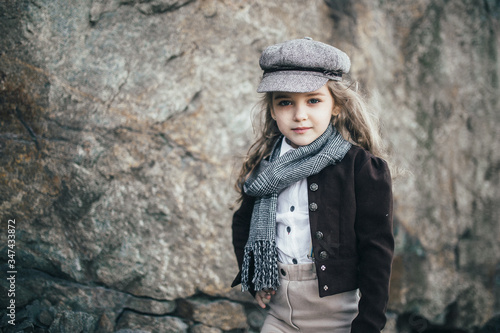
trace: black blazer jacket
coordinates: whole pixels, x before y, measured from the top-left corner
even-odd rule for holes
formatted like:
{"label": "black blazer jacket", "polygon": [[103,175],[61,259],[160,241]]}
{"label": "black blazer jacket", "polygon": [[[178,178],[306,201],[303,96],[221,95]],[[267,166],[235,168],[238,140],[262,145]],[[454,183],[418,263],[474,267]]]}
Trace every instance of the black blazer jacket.
{"label": "black blazer jacket", "polygon": [[[385,161],[356,146],[352,147],[339,164],[326,167],[320,173],[307,177],[310,227],[318,281],[319,296],[323,297],[360,288],[359,312],[351,326],[351,332],[380,332],[386,323],[385,313],[388,300],[390,275],[394,246],[392,226],[392,190],[390,172]],[[241,283],[241,270],[245,246],[248,238],[251,218],[255,198],[244,195],[240,208],[234,213],[232,225],[233,244],[240,271],[232,284],[233,287]]]}

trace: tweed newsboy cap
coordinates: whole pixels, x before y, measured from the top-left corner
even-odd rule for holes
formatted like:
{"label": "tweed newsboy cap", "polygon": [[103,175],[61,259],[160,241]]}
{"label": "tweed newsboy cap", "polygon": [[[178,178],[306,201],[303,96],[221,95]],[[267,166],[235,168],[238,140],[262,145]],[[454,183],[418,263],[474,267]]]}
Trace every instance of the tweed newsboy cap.
{"label": "tweed newsboy cap", "polygon": [[308,37],[301,39],[297,39],[288,41],[267,47],[261,55],[259,63],[264,73],[257,92],[268,92],[275,91],[304,93],[318,90],[330,80],[342,81],[342,73],[348,73],[350,68],[350,59],[344,52],[330,45],[321,42],[315,41]]}

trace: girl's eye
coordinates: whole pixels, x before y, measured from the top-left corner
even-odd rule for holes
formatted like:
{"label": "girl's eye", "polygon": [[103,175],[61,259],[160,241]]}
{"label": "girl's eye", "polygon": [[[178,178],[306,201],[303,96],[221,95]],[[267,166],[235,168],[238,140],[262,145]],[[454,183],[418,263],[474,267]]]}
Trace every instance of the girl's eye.
{"label": "girl's eye", "polygon": [[312,98],[314,99],[310,99],[309,102],[309,103],[314,104],[318,103],[321,101],[318,99]]}
{"label": "girl's eye", "polygon": [[284,101],[279,101],[278,104],[280,106],[287,106],[291,105],[291,102],[290,101],[282,100]]}

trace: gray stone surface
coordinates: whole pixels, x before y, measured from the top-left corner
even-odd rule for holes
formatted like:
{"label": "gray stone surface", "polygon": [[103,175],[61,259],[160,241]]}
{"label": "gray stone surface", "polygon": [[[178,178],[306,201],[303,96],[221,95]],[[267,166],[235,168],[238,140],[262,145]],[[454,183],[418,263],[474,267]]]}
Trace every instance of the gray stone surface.
{"label": "gray stone surface", "polygon": [[129,311],[125,311],[119,320],[116,326],[118,330],[128,329],[129,330],[137,330],[154,333],[187,333],[189,326],[180,319],[176,317],[166,316],[159,317],[146,315]]}
{"label": "gray stone surface", "polygon": [[[258,57],[265,46],[285,40],[307,36],[336,45],[352,57],[352,78],[358,80],[380,117],[384,138],[392,153],[391,162],[409,171],[394,182],[396,248],[389,308],[394,315],[408,313],[422,316],[435,325],[449,325],[471,331],[500,311],[499,138],[499,4],[494,1],[411,1],[325,0],[276,2],[229,0],[23,0],[0,2],[0,226],[5,231],[8,219],[16,219],[16,263],[19,274],[16,300],[23,326],[56,332],[75,324],[105,333],[120,329],[134,330],[146,315],[152,332],[169,320],[183,328],[213,326],[206,318],[191,317],[185,327],[177,316],[175,302],[185,302],[210,295],[214,302],[240,302],[252,307],[250,298],[228,288],[237,270],[230,242],[231,205],[237,196],[231,187],[239,164],[252,138],[251,119],[259,76]],[[6,232],[0,233],[0,250],[6,254]]]}
{"label": "gray stone surface", "polygon": [[225,300],[219,300],[213,301],[206,298],[197,297],[188,299],[179,302],[178,313],[183,317],[208,326],[218,328],[227,331],[237,329],[242,329],[247,327],[247,319],[244,308],[241,304]]}
{"label": "gray stone surface", "polygon": [[199,324],[201,325],[196,325],[191,328],[191,333],[222,333],[223,331],[217,328],[212,327],[203,325]]}
{"label": "gray stone surface", "polygon": [[50,324],[49,333],[63,333],[86,332],[90,332],[94,331],[97,321],[97,317],[81,312],[68,311],[64,311],[59,313],[51,325]]}

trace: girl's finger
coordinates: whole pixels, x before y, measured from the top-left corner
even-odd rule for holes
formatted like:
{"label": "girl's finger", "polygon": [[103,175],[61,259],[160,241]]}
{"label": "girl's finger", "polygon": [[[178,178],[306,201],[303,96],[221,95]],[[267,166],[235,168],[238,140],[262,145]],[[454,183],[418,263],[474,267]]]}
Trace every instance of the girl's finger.
{"label": "girl's finger", "polygon": [[266,307],[265,303],[263,301],[263,297],[262,299],[260,295],[256,295],[256,299],[258,304],[261,308],[265,309]]}

